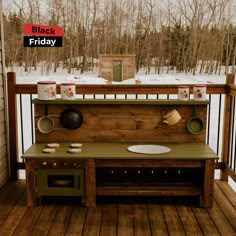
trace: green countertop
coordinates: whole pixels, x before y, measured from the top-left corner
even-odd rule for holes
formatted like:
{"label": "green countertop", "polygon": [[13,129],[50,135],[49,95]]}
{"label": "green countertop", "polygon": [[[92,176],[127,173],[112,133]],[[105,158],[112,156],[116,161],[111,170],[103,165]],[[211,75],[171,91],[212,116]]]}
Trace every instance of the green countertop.
{"label": "green countertop", "polygon": [[[43,153],[43,149],[46,148],[47,143],[41,143],[33,144],[22,156],[23,159],[42,159],[49,158],[56,159],[54,158],[61,159],[59,158],[82,159],[130,159],[128,160],[137,159],[155,159],[159,160],[163,159],[168,160],[199,160],[214,159],[218,159],[218,157],[207,144],[203,143],[99,143],[101,142],[93,143],[81,143],[83,144],[81,153],[75,154],[67,153],[71,143],[65,143],[60,143],[60,147],[56,148],[56,152],[48,154],[49,153]],[[134,153],[127,150],[127,147],[140,144],[153,144],[165,146],[171,149],[171,151],[167,153],[161,154],[144,154]]]}

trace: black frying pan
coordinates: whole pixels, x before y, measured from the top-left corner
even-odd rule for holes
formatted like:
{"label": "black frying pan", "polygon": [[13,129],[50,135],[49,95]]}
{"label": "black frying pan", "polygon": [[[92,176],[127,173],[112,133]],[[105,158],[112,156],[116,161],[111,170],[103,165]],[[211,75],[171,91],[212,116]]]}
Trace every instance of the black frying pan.
{"label": "black frying pan", "polygon": [[77,110],[72,108],[68,108],[61,113],[60,118],[61,125],[65,128],[70,130],[74,130],[78,128],[82,125],[83,119],[83,117],[80,111]]}

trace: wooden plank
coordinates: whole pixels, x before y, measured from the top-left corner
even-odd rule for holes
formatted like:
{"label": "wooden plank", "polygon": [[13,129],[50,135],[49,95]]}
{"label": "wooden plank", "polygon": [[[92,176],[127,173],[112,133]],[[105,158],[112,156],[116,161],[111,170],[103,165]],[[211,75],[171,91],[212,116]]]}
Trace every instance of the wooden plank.
{"label": "wooden plank", "polygon": [[165,222],[163,213],[161,207],[158,202],[154,202],[156,203],[148,203],[147,206],[149,221],[151,232],[152,235],[160,235],[164,236],[169,234],[168,233],[167,227]]}
{"label": "wooden plank", "polygon": [[118,213],[117,236],[133,236],[134,234],[133,218],[132,207],[130,200],[126,200],[126,202],[119,202],[118,205]]}
{"label": "wooden plank", "polygon": [[1,226],[12,210],[14,206],[19,199],[22,195],[24,191],[25,190],[21,187],[25,185],[24,182],[17,182],[16,184],[11,186],[7,191],[3,192],[0,199],[0,224]]}
{"label": "wooden plank", "polygon": [[213,235],[215,236],[220,235],[220,234],[217,229],[214,223],[208,213],[206,209],[198,208],[193,208],[193,211],[196,218],[203,234],[204,235]]}
{"label": "wooden plank", "polygon": [[143,203],[139,204],[135,203],[134,205],[133,203],[133,216],[134,234],[136,236],[143,236],[143,235],[147,236],[151,235],[151,233],[149,225],[149,221],[146,204]]}
{"label": "wooden plank", "polygon": [[24,236],[28,236],[32,230],[43,208],[42,206],[40,207],[33,207],[27,208],[27,209],[19,224],[17,226],[12,236],[20,236],[18,235]]}
{"label": "wooden plank", "polygon": [[162,209],[164,217],[168,230],[169,235],[172,236],[170,235],[176,236],[180,236],[185,235],[185,232],[183,226],[179,217],[176,209],[175,206],[169,205],[165,204],[167,205],[162,205]]}
{"label": "wooden plank", "polygon": [[220,181],[219,180],[215,181],[216,183],[224,194],[225,194],[227,198],[235,208],[236,210],[236,195],[235,191],[231,188],[227,182],[223,181]]}
{"label": "wooden plank", "polygon": [[[100,228],[100,235],[115,236],[116,236],[117,228],[117,205],[116,203],[112,203],[108,202],[104,204],[102,204],[102,216]],[[115,201],[114,199],[111,201]],[[106,202],[106,201],[107,200],[103,201]]]}
{"label": "wooden plank", "polygon": [[137,195],[142,196],[199,196],[202,192],[200,187],[184,186],[179,186],[173,187],[169,186],[157,187],[135,187],[131,186],[127,187],[128,186],[112,187],[107,187],[105,186],[101,187],[97,187],[96,192],[97,195],[112,195],[129,196],[133,196]]}
{"label": "wooden plank", "polygon": [[95,236],[99,235],[101,220],[102,211],[102,207],[100,206],[95,207],[97,208],[90,208],[88,209],[86,218],[83,232],[83,236]]}
{"label": "wooden plank", "polygon": [[215,184],[215,199],[220,208],[231,224],[234,230],[236,231],[236,212],[234,207],[231,203],[225,196],[223,192],[221,190],[217,184]]}
{"label": "wooden plank", "polygon": [[183,160],[177,160],[179,161],[173,163],[173,160],[147,160],[149,159],[143,160],[111,160],[103,159],[105,160],[99,159],[101,160],[96,160],[96,167],[192,167],[199,168],[204,167],[203,161],[199,161],[189,160],[187,162]]}
{"label": "wooden plank", "polygon": [[[7,236],[12,235],[18,225],[23,217],[27,209],[26,205],[25,207],[26,197],[26,192],[24,192],[24,193],[16,204],[17,205],[12,204],[13,209],[12,210],[0,227],[1,236]],[[25,186],[25,183],[24,184]]]}
{"label": "wooden plank", "polygon": [[214,202],[214,207],[208,209],[209,214],[211,217],[213,221],[221,235],[236,235],[236,233],[235,231],[228,220],[227,219],[222,211],[219,207],[217,203],[218,202]]}
{"label": "wooden plank", "polygon": [[77,142],[122,142],[141,142],[145,143],[152,142],[161,142],[159,143],[166,142],[184,142],[188,143],[193,142],[204,142],[205,138],[205,133],[204,135],[205,129],[201,134],[195,135],[189,134],[187,130],[176,130],[171,133],[170,131],[166,130],[161,131],[155,130],[118,130],[111,131],[113,130],[101,131],[80,129],[77,131],[62,130],[58,130],[54,129],[53,131],[47,134],[43,134],[36,130],[36,142]]}
{"label": "wooden plank", "polygon": [[[76,88],[76,93],[79,94],[178,94],[178,86],[180,85],[174,84],[157,84],[159,85],[152,84],[148,85],[148,84],[133,85],[129,85],[125,84],[119,85],[111,84],[113,85],[101,85],[95,84],[91,85],[87,84],[79,84]],[[17,94],[37,94],[37,84],[16,84],[15,88]],[[207,84],[207,94],[226,94],[228,91],[226,84]],[[60,87],[58,84],[57,89],[57,93],[60,94]],[[192,93],[192,88],[190,88],[190,92]],[[189,86],[189,83],[184,85]]]}
{"label": "wooden plank", "polygon": [[36,222],[34,227],[30,234],[32,236],[44,236],[48,235],[48,232],[51,226],[57,211],[57,207],[55,206],[46,206],[48,205],[44,206],[40,215]]}
{"label": "wooden plank", "polygon": [[87,212],[87,208],[81,207],[75,206],[77,207],[73,207],[73,211],[66,231],[66,235],[69,236],[78,236],[83,234],[83,229],[86,217]]}
{"label": "wooden plank", "polygon": [[181,205],[177,205],[177,211],[180,218],[185,231],[186,235],[194,235],[199,236],[203,235],[196,219],[193,213],[191,208],[187,206]]}
{"label": "wooden plank", "polygon": [[[62,127],[60,120],[60,114],[65,110],[65,104],[61,105],[48,105],[48,115],[53,118],[55,125],[54,130],[47,134],[40,133],[36,126],[36,141],[38,142],[59,141],[57,142],[65,141],[65,136],[67,141],[102,142],[152,142],[158,141],[163,142],[205,142],[206,126],[200,134],[196,135],[191,134],[187,129],[187,124],[189,119],[194,116],[200,117],[206,125],[206,105],[198,105],[195,114],[193,106],[175,106],[182,118],[178,124],[170,126],[163,123],[163,115],[160,106],[144,105],[103,105],[99,104],[83,105],[74,105],[73,108],[79,110],[83,117],[83,123],[77,130],[68,130]],[[45,107],[41,104],[35,104],[35,124],[37,124],[39,118],[45,115]]]}
{"label": "wooden plank", "polygon": [[70,219],[72,212],[73,207],[71,206],[58,206],[57,208],[57,212],[54,218],[50,228],[47,235],[50,236],[57,235],[57,236],[61,235],[65,235],[66,229]]}

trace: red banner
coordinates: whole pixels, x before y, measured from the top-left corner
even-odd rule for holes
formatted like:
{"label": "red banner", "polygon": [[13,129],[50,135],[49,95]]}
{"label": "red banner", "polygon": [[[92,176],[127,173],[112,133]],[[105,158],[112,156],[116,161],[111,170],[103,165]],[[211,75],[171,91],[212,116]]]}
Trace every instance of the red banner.
{"label": "red banner", "polygon": [[27,35],[47,36],[62,36],[63,34],[63,27],[53,26],[49,26],[34,24],[24,24],[24,34]]}

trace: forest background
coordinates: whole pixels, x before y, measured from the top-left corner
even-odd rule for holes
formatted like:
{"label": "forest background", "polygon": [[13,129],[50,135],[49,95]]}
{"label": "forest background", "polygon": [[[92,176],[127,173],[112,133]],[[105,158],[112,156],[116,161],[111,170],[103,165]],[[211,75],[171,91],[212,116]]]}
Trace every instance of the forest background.
{"label": "forest background", "polygon": [[[102,0],[12,0],[10,4],[5,0],[3,11],[4,15],[5,51],[6,65],[12,72],[16,66],[23,67],[25,72],[29,73],[42,67],[46,68],[47,75],[52,69],[55,73],[60,66],[72,74],[72,70],[79,70],[81,74],[98,67],[99,54],[136,54],[136,72],[143,68],[148,75],[153,68],[155,73],[168,73],[172,70],[178,73],[194,74],[212,74],[235,73],[236,53],[236,0]],[[63,27],[63,48],[23,48],[23,25],[29,23]]]}

